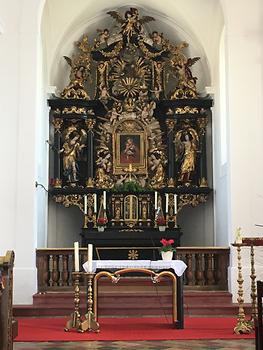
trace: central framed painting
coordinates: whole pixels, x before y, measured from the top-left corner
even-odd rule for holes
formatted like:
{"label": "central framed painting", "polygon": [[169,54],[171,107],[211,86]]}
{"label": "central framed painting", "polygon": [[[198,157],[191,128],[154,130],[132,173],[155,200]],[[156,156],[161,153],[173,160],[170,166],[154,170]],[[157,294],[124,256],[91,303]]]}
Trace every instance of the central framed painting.
{"label": "central framed painting", "polygon": [[128,169],[132,168],[135,174],[146,174],[147,172],[146,142],[145,137],[145,133],[142,131],[127,132],[117,131],[113,136],[114,143],[113,162],[113,170],[114,174],[127,174]]}

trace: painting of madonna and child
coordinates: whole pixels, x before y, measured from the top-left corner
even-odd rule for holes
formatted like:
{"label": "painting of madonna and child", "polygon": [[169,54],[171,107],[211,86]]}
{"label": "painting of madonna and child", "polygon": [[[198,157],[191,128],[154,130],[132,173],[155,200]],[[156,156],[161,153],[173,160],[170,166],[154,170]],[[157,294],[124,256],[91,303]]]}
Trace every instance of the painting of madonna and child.
{"label": "painting of madonna and child", "polygon": [[118,135],[119,139],[117,143],[117,152],[118,166],[126,166],[129,164],[139,165],[143,165],[144,163],[144,153],[143,155],[144,150],[142,136],[141,134],[130,133],[130,134],[123,133]]}

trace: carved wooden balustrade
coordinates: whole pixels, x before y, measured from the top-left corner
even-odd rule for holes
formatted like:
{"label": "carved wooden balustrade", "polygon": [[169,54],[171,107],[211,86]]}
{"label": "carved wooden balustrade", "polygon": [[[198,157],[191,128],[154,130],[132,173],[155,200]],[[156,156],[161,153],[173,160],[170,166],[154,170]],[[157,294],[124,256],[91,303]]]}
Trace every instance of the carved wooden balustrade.
{"label": "carved wooden balustrade", "polygon": [[217,290],[228,290],[228,280],[227,271],[229,264],[229,258],[230,248],[224,247],[177,247],[177,259],[183,260],[188,266],[185,272],[185,277],[184,284],[189,288],[194,289]]}
{"label": "carved wooden balustrade", "polygon": [[[184,285],[189,289],[210,290],[227,290],[227,270],[229,263],[229,248],[219,247],[177,247],[177,259],[181,259],[186,263],[188,267],[185,273]],[[36,254],[36,262],[38,273],[38,292],[57,291],[61,291],[72,290],[72,275],[74,259],[74,250],[66,248],[48,248],[46,249],[37,249]],[[87,259],[87,248],[80,248],[80,267]],[[83,285],[83,280],[80,284]]]}

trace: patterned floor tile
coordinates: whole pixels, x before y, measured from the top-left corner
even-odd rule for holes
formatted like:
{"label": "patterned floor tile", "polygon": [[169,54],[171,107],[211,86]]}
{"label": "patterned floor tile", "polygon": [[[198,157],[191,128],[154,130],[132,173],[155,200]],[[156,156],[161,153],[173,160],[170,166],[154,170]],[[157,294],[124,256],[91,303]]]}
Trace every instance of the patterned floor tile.
{"label": "patterned floor tile", "polygon": [[168,341],[144,341],[128,342],[121,341],[105,342],[101,341],[81,342],[64,342],[30,343],[14,343],[14,350],[30,350],[34,349],[41,350],[89,350],[87,349],[99,350],[163,350],[229,350],[233,349],[238,350],[254,350],[255,346],[255,341],[250,339],[237,340],[233,341],[225,340],[208,340],[206,341],[202,340]]}

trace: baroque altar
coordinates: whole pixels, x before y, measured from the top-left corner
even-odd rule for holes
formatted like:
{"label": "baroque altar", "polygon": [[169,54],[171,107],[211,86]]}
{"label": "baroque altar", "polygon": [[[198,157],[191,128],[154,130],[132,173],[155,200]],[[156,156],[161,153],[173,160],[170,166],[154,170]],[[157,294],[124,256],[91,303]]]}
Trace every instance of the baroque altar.
{"label": "baroque altar", "polygon": [[76,44],[76,51],[72,57],[63,56],[70,67],[69,84],[61,91],[60,95],[48,100],[50,108],[51,134],[50,143],[52,155],[50,190],[55,201],[67,207],[76,206],[83,212],[82,245],[95,244],[97,259],[158,259],[154,252],[161,238],[166,236],[175,240],[175,245],[180,245],[181,231],[177,224],[177,215],[184,206],[189,205],[195,206],[206,201],[211,190],[207,178],[207,160],[206,139],[208,120],[212,100],[208,98],[200,98],[196,86],[197,78],[191,73],[191,67],[199,61],[200,57],[188,58],[185,52],[188,45],[186,42],[172,43],[154,28],[154,18],[149,16],[141,16],[136,8],[129,8],[123,15],[114,10],[108,12],[119,29],[111,33],[109,29],[99,30],[93,44],[86,33]]}

